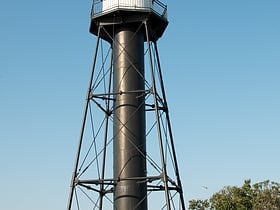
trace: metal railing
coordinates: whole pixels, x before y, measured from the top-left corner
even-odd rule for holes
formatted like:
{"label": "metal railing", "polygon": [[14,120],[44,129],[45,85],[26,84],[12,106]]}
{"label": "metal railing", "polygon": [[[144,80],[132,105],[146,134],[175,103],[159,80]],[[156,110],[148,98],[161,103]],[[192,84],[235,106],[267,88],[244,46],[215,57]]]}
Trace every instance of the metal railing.
{"label": "metal railing", "polygon": [[167,19],[167,6],[158,0],[93,0],[91,15],[93,18],[96,17],[118,10],[145,11],[150,11],[161,17],[165,19]]}

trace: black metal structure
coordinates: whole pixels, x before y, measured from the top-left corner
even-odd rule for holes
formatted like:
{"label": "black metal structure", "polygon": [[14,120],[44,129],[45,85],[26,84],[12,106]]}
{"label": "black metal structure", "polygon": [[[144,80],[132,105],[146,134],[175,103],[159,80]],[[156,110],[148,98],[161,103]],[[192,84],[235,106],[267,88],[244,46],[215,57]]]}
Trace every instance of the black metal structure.
{"label": "black metal structure", "polygon": [[182,187],[176,156],[164,85],[157,46],[157,41],[163,34],[168,24],[167,17],[167,6],[156,0],[105,0],[101,1],[94,1],[91,16],[90,32],[97,36],[97,40],[92,71],[90,79],[77,153],[72,178],[67,210],[99,209],[130,210],[165,209],[185,209]]}

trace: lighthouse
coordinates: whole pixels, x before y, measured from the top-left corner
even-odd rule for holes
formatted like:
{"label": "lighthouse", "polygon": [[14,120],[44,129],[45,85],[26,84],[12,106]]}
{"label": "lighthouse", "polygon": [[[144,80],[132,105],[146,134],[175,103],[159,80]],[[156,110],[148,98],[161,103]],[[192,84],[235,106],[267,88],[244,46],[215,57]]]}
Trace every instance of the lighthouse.
{"label": "lighthouse", "polygon": [[91,13],[90,32],[96,36],[96,45],[93,64],[89,84],[78,146],[71,183],[67,209],[104,209],[125,210],[172,209],[185,209],[182,187],[176,155],[175,148],[161,68],[157,43],[158,39],[162,36],[168,24],[167,15],[167,6],[158,0],[94,0]]}

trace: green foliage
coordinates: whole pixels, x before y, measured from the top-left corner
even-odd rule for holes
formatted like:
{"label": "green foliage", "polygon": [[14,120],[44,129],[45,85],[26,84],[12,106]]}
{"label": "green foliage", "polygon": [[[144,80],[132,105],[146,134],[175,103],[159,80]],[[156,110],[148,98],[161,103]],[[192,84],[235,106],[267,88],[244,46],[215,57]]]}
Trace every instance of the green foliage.
{"label": "green foliage", "polygon": [[207,207],[208,209],[210,205],[208,201],[209,200],[190,200],[189,203],[189,209],[192,210],[207,210]]}
{"label": "green foliage", "polygon": [[235,186],[227,186],[218,192],[213,194],[209,200],[189,200],[189,210],[205,210],[209,209],[214,210],[280,210],[280,184],[275,182],[271,182],[268,180],[251,185],[251,180],[245,180],[243,186],[239,187]]}
{"label": "green foliage", "polygon": [[280,208],[280,184],[275,182],[270,182],[267,180],[262,182],[254,184],[253,187],[252,192],[253,190],[253,196],[254,210],[279,210]]}
{"label": "green foliage", "polygon": [[211,205],[211,209],[220,210],[251,210],[252,208],[252,202],[250,190],[245,181],[244,186],[240,188],[235,186],[231,187],[230,186],[226,187],[219,192],[214,194],[210,199]]}

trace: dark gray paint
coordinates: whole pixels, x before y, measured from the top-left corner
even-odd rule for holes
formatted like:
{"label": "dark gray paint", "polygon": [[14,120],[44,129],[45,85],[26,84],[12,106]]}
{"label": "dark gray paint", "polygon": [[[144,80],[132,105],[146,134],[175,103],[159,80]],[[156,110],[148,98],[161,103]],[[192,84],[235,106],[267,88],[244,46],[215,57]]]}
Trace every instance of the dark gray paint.
{"label": "dark gray paint", "polygon": [[139,183],[139,177],[146,177],[146,159],[145,155],[146,151],[145,126],[145,98],[142,91],[144,91],[144,35],[142,31],[136,31],[133,26],[119,27],[115,33],[113,45],[113,63],[114,77],[113,82],[114,88],[113,92],[118,93],[115,98],[114,107],[114,118],[113,122],[114,126],[114,178],[116,180],[114,191],[114,209],[123,210],[129,209],[142,210],[147,209],[146,193],[147,191],[145,182]]}

